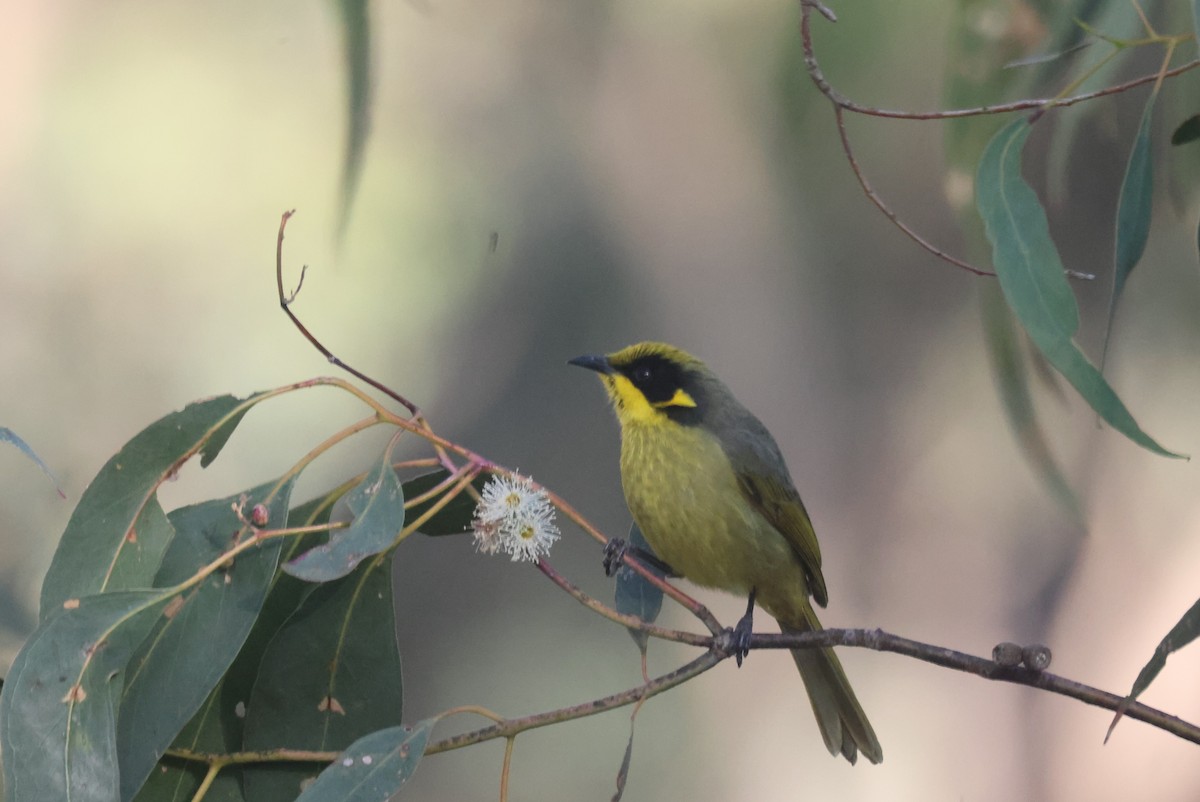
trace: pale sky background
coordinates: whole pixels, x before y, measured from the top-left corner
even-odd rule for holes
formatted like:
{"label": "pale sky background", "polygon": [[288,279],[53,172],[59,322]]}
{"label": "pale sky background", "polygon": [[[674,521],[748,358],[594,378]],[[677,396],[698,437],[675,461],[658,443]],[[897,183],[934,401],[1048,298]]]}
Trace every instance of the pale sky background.
{"label": "pale sky background", "polygon": [[[1074,394],[1039,391],[1039,408],[1089,524],[1082,532],[1035,481],[1008,432],[988,366],[978,298],[990,285],[923,254],[868,205],[839,151],[831,112],[801,71],[795,3],[425,1],[375,4],[376,108],[359,196],[343,248],[333,238],[344,121],[343,77],[335,15],[326,3],[0,2],[0,423],[22,435],[62,479],[66,502],[14,448],[0,448],[0,666],[4,671],[32,626],[39,585],[71,508],[102,463],[149,422],[200,397],[268,388],[331,371],[277,309],[273,257],[279,213],[296,207],[285,252],[291,277],[310,267],[296,310],[338,355],[418,401],[440,432],[553,487],[613,536],[629,527],[617,476],[617,431],[594,379],[564,362],[652,337],[701,355],[775,433],[820,534],[830,592],[827,625],[875,627],[985,656],[999,640],[1049,643],[1057,674],[1124,693],[1162,636],[1200,594],[1198,465],[1155,457],[1102,428]],[[853,767],[827,756],[789,656],[758,652],[647,704],[640,717],[626,800],[1192,800],[1200,794],[1196,746],[1129,720],[1102,746],[1109,714],[1062,698],[970,677],[892,655],[845,650],[841,657],[884,746],[885,763]],[[637,654],[627,635],[556,591],[534,569],[475,554],[465,538],[406,541],[396,562],[407,719],[472,702],[514,716],[588,700],[637,683]],[[1195,192],[1160,201],[1146,258],[1127,288],[1107,373],[1143,427],[1170,448],[1200,454],[1200,341]],[[815,22],[816,45],[831,78],[846,95],[885,107],[939,108],[949,30],[945,3],[839,2],[840,23]],[[254,411],[210,470],[191,466],[162,495],[168,507],[241,489],[276,475],[360,411],[332,390],[314,390]],[[1117,188],[1144,94],[1096,105],[1068,168],[1066,196],[1050,213],[1068,266],[1107,274]],[[942,124],[849,119],[862,164],[902,217],[954,253],[967,249],[942,196]],[[629,728],[626,710],[521,736],[513,759],[512,800],[609,799]],[[405,799],[496,799],[503,745],[494,743],[423,760]],[[1173,656],[1144,701],[1200,721],[1200,646]],[[553,563],[595,596],[612,598],[596,545],[568,526]],[[305,475],[303,498],[374,460],[386,434],[353,440]],[[1097,355],[1108,296],[1104,280],[1076,287],[1085,321],[1080,343]],[[663,674],[695,653],[655,643],[650,669]],[[696,591],[729,624],[741,614],[742,599]],[[1166,90],[1196,97],[1194,78]],[[1041,184],[1042,157],[1031,155],[1031,178]],[[666,624],[693,625],[668,608]]]}

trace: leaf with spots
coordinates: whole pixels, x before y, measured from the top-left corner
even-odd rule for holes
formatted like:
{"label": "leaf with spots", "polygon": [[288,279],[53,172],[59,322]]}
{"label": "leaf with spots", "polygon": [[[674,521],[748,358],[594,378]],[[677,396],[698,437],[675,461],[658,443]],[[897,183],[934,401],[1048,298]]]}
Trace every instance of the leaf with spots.
{"label": "leaf with spots", "polygon": [[[364,563],[350,575],[317,587],[291,616],[266,647],[250,697],[245,725],[245,749],[256,750],[282,748],[328,751],[345,749],[361,736],[402,722],[401,660],[396,638],[392,588],[392,555],[387,553]],[[268,802],[296,799],[302,782],[316,773],[312,766],[279,764],[248,769],[244,778],[248,798]]]}
{"label": "leaf with spots", "polygon": [[193,456],[200,453],[205,464],[212,461],[246,411],[265,396],[260,394],[241,399],[226,395],[191,404],[180,411],[168,414],[139,433],[105,464],[80,499],[61,538],[41,589],[41,616],[45,617],[66,599],[108,591],[150,587],[171,533],[163,526],[161,509],[156,511],[156,489]]}
{"label": "leaf with spots", "polygon": [[[218,754],[242,750],[244,724],[247,706],[265,649],[271,639],[308,593],[318,587],[277,571],[273,584],[251,631],[233,664],[174,741],[171,747]],[[205,764],[164,758],[159,762],[136,797],[134,802],[190,802],[206,774]],[[204,797],[205,802],[243,802],[243,767],[231,766],[223,769]],[[327,522],[337,493],[295,506],[288,514],[288,527],[312,526]],[[315,533],[285,541],[281,559],[287,559],[311,545],[320,536]],[[298,793],[293,784],[290,800]],[[317,768],[311,768],[307,774],[315,775]]]}
{"label": "leaf with spots", "polygon": [[147,590],[109,593],[78,598],[47,613],[16,658],[0,695],[0,737],[8,802],[39,802],[68,799],[78,802],[110,802],[118,797],[116,718],[117,705],[130,658],[156,621],[169,596],[160,591]]}
{"label": "leaf with spots", "polygon": [[430,734],[439,717],[434,717],[410,726],[394,727],[376,732],[361,738],[348,748],[318,776],[317,780],[303,792],[296,802],[377,802],[393,798],[415,771],[427,745]]}
{"label": "leaf with spots", "polygon": [[[119,737],[122,800],[132,799],[161,756],[206,699],[237,656],[258,617],[277,568],[282,539],[273,537],[246,551],[196,585],[174,596],[164,615],[130,665],[129,676],[120,702]],[[293,479],[265,484],[241,494],[175,510],[168,517],[178,533],[165,556],[155,583],[164,589],[185,581],[251,534],[234,508],[235,503],[247,512],[258,502],[266,506],[271,520],[285,521]]]}

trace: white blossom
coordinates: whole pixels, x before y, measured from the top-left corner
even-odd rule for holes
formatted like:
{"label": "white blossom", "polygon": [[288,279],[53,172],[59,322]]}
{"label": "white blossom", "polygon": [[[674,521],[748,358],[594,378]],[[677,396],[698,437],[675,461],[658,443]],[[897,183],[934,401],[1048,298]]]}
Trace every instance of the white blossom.
{"label": "white blossom", "polygon": [[521,560],[535,561],[548,552],[550,547],[561,536],[554,521],[555,510],[545,491],[535,487],[531,479],[514,474],[493,476],[484,487],[472,524],[477,550],[489,554],[504,552],[510,554],[514,561]]}

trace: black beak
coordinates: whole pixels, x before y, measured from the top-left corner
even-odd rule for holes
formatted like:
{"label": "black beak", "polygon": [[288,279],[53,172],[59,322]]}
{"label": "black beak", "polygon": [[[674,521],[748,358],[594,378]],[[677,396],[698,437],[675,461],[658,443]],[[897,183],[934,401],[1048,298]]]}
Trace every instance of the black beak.
{"label": "black beak", "polygon": [[568,364],[577,366],[592,370],[602,374],[611,374],[614,372],[606,357],[601,355],[584,355],[568,360]]}

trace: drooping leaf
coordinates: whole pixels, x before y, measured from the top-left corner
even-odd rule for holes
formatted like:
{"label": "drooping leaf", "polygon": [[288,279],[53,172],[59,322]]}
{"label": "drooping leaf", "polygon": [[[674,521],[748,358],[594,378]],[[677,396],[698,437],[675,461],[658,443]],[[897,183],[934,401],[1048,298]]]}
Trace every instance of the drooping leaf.
{"label": "drooping leaf", "polygon": [[1188,118],[1176,128],[1171,137],[1171,145],[1176,146],[1183,145],[1200,139],[1200,114],[1195,114]]}
{"label": "drooping leaf", "polygon": [[9,428],[0,426],[0,442],[8,442],[21,451],[42,470],[54,485],[60,497],[66,497],[56,477],[47,465],[25,441]]}
{"label": "drooping leaf", "polygon": [[1005,299],[1035,345],[1105,421],[1134,442],[1160,455],[1177,457],[1144,432],[1097,369],[1082,354],[1071,339],[1078,327],[1078,310],[1050,235],[1047,219],[1037,196],[1020,175],[1021,151],[1031,126],[1025,119],[1017,119],[1000,130],[985,149],[976,178],[976,202],[993,249],[993,260]]}
{"label": "drooping leaf", "polygon": [[439,718],[429,718],[410,726],[394,727],[376,732],[359,739],[322,772],[314,783],[306,789],[296,802],[376,802],[393,798],[414,772],[423,754],[433,727]]}
{"label": "drooping leaf", "polygon": [[1151,134],[1152,114],[1157,93],[1155,91],[1148,99],[1127,165],[1119,197],[1115,238],[1114,279],[1101,365],[1105,364],[1118,302],[1129,275],[1142,257],[1149,235],[1153,197],[1153,168]]}
{"label": "drooping leaf", "polygon": [[[1082,30],[1073,24],[1054,29],[1055,21],[1063,16],[1059,7],[1047,8],[1048,3],[1000,6],[992,0],[957,0],[947,39],[946,73],[944,80],[946,108],[970,108],[990,104],[997,98],[1040,94],[1039,89],[1075,60],[1053,60],[1033,69],[1011,70],[1000,68],[1006,59],[1010,63],[1037,47],[1043,52],[1073,52],[1081,45]],[[998,393],[1021,455],[1046,488],[1075,515],[1077,503],[1045,438],[1033,401],[1031,376],[1043,380],[1051,373],[1040,353],[1028,351],[1023,336],[999,294],[999,288],[988,287],[981,289],[982,316],[986,333],[986,344]],[[972,201],[979,155],[1003,122],[997,115],[978,115],[947,120],[944,127],[946,171],[945,194],[955,211],[971,262],[985,265],[990,246]],[[987,23],[999,13],[1018,15],[1025,20],[1039,19],[1050,31],[1045,37],[1031,38],[1037,27],[1024,24],[997,26]],[[1085,13],[1076,6],[1072,13]]]}
{"label": "drooping leaf", "polygon": [[[277,567],[282,540],[273,537],[239,555],[234,561],[176,596],[131,664],[121,703],[119,725],[122,800],[131,800],[164,752],[209,695],[236,657],[258,616]],[[166,589],[187,580],[251,533],[232,507],[235,503],[243,505],[246,513],[258,502],[266,506],[270,520],[285,520],[294,477],[284,482],[264,484],[245,493],[174,510],[169,517],[178,534],[165,555],[155,584]]]}
{"label": "drooping leaf", "polygon": [[1165,665],[1168,656],[1194,641],[1200,634],[1200,600],[1198,600],[1183,616],[1159,643],[1150,659],[1140,672],[1134,682],[1130,693],[1118,708],[1106,735],[1106,741],[1130,704],[1146,689],[1157,676]]}
{"label": "drooping leaf", "polygon": [[[157,566],[157,555],[166,544],[139,529],[139,521],[159,486],[189,458],[203,451],[203,460],[212,461],[237,420],[262,397],[254,395],[242,401],[232,396],[220,396],[190,405],[155,422],[130,440],[101,470],[80,499],[59,542],[41,590],[41,614],[43,618],[69,598],[134,587],[149,587]],[[122,566],[126,560],[137,565]],[[115,585],[114,576],[124,583]]]}
{"label": "drooping leaf", "polygon": [[343,54],[346,72],[346,99],[347,119],[346,138],[341,183],[337,229],[339,242],[344,234],[361,174],[364,154],[370,127],[372,99],[372,74],[371,29],[368,0],[336,0],[342,36]]}
{"label": "drooping leaf", "polygon": [[118,798],[119,782],[117,765],[116,710],[130,657],[159,617],[168,596],[158,590],[115,592],[73,599],[49,612],[18,654],[0,695],[0,737],[8,802],[39,802],[70,799],[74,802],[110,802]]}
{"label": "drooping leaf", "polygon": [[[364,735],[402,722],[401,662],[396,638],[391,581],[393,564],[390,555],[381,555],[344,577],[317,587],[277,633],[264,653],[249,704],[245,725],[245,748],[252,750],[283,748],[325,751],[343,750]],[[297,797],[303,781],[318,774],[318,766],[280,764],[251,768],[244,777],[247,797],[262,802],[287,802]]]}
{"label": "drooping leaf", "polygon": [[[420,532],[428,536],[443,536],[469,533],[476,503],[469,493],[461,492],[450,501],[421,526]],[[403,484],[405,499],[413,499],[438,486],[451,475],[448,471],[441,469],[413,478]],[[428,500],[415,504],[407,511],[406,520],[415,521],[440,498],[436,496]],[[487,477],[479,476],[471,484],[481,493]]]}
{"label": "drooping leaf", "polygon": [[[615,609],[621,613],[635,616],[648,623],[655,622],[661,610],[663,595],[662,590],[650,583],[628,566],[623,565],[618,569],[615,585]],[[653,555],[653,551],[649,545],[637,524],[633,523],[630,530],[628,542],[631,547]],[[644,632],[634,629],[628,629],[641,651],[645,652],[648,636]],[[658,577],[663,577],[666,573],[651,563],[645,565]]]}
{"label": "drooping leaf", "polygon": [[352,571],[367,557],[377,554],[391,546],[403,526],[405,518],[403,489],[390,462],[389,453],[385,452],[382,459],[357,487],[346,496],[347,505],[355,518],[348,527],[332,530],[327,543],[315,547],[286,563],[283,570],[295,577],[312,582],[325,582],[345,576]]}
{"label": "drooping leaf", "polygon": [[993,285],[983,288],[982,307],[983,319],[993,370],[1007,419],[1023,455],[1044,486],[1078,524],[1083,521],[1083,514],[1075,494],[1052,454],[1049,443],[1036,415],[1028,381],[1027,350],[1023,348],[1022,335],[1013,321],[1011,312],[1004,302],[999,289]]}

